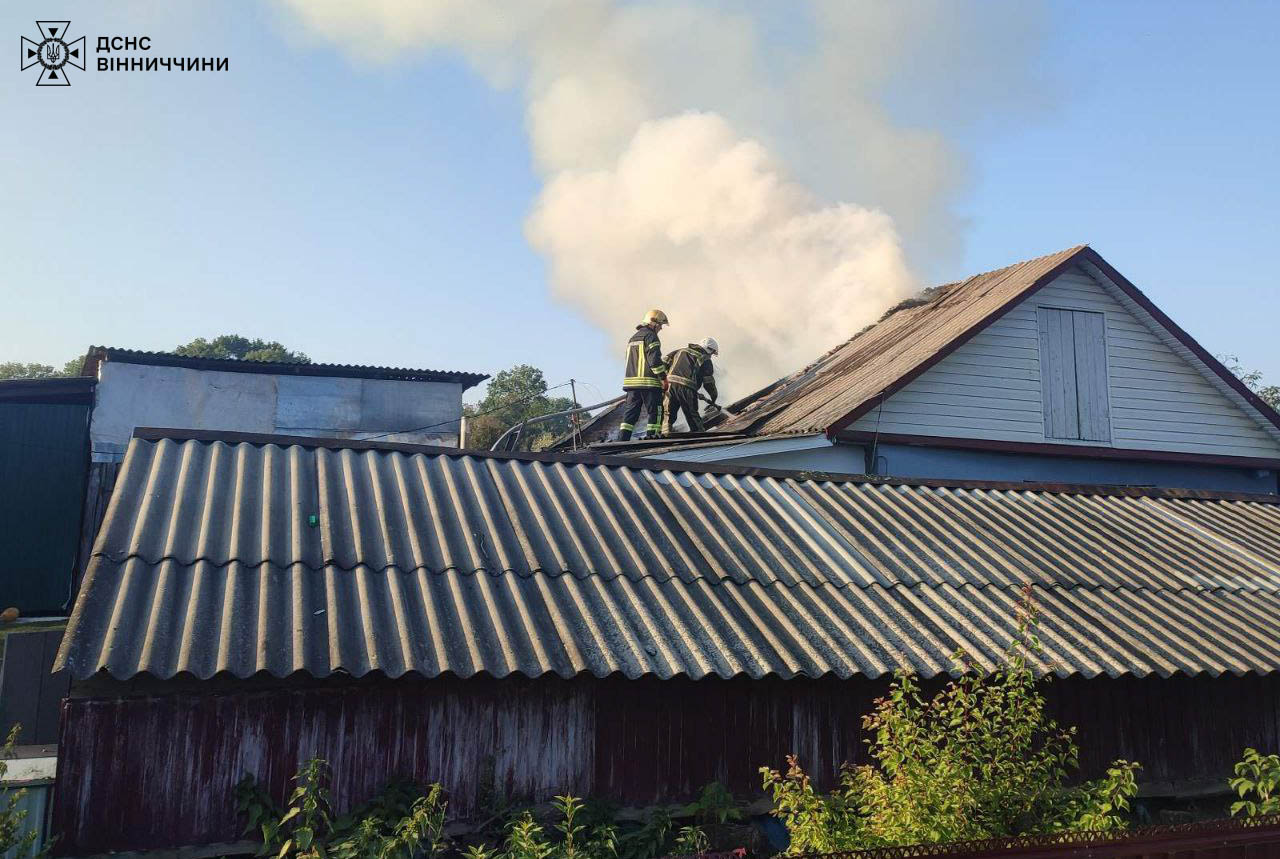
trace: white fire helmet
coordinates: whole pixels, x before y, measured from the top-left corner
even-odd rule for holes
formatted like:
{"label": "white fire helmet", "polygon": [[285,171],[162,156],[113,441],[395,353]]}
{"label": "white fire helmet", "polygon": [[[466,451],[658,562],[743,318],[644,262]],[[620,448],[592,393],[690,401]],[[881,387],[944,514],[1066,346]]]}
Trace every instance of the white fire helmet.
{"label": "white fire helmet", "polygon": [[705,351],[712,355],[717,355],[719,351],[719,347],[717,342],[714,338],[708,337],[702,340],[699,344]]}

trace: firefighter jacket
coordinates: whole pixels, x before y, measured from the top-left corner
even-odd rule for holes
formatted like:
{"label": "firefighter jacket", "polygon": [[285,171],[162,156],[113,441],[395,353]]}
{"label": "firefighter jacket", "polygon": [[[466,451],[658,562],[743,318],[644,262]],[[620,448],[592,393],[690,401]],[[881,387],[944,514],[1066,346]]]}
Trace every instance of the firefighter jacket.
{"label": "firefighter jacket", "polygon": [[646,325],[639,325],[628,343],[627,348],[625,377],[623,386],[624,390],[640,390],[648,388],[661,389],[663,380],[668,372],[662,359],[660,342],[656,331]]}
{"label": "firefighter jacket", "polygon": [[667,378],[671,385],[678,385],[689,388],[695,392],[700,388],[704,388],[713,402],[717,399],[718,395],[714,379],[714,368],[710,355],[698,345],[691,344],[677,350],[668,357],[667,365],[669,369]]}

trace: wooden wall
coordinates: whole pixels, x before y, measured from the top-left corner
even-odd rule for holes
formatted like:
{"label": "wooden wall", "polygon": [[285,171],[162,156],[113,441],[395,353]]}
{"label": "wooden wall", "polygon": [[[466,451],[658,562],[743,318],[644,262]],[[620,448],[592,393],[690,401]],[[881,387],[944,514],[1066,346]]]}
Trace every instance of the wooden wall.
{"label": "wooden wall", "polygon": [[[710,780],[721,780],[742,798],[760,794],[760,765],[782,766],[786,754],[794,751],[822,785],[829,785],[841,762],[863,759],[861,720],[886,682],[866,680],[533,680],[509,679],[363,681],[340,685],[164,695],[155,688],[135,697],[72,698],[65,704],[54,815],[59,851],[70,854],[233,841],[241,836],[231,792],[243,775],[254,774],[282,799],[299,762],[318,754],[333,764],[335,801],[341,808],[366,798],[393,776],[440,781],[449,789],[453,816],[476,814],[486,793],[543,799],[566,790],[637,805],[685,799]],[[1083,771],[1092,776],[1117,757],[1143,762],[1143,779],[1169,788],[1206,779],[1224,782],[1245,745],[1280,751],[1280,677],[1075,679],[1048,684],[1053,705],[1066,721],[1080,726]]]}

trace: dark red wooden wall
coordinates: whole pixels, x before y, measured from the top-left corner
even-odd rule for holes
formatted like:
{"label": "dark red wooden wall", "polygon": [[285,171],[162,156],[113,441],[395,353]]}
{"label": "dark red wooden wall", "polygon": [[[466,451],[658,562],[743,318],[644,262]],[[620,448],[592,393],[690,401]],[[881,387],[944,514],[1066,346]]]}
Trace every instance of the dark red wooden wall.
{"label": "dark red wooden wall", "polygon": [[[827,785],[842,761],[859,761],[864,754],[860,724],[885,682],[864,680],[735,680],[511,679],[365,681],[341,685],[165,694],[163,685],[144,696],[73,698],[64,705],[54,823],[62,854],[154,848],[237,840],[243,827],[235,817],[232,788],[245,774],[254,774],[282,798],[299,763],[314,754],[329,759],[335,774],[334,797],[339,808],[367,798],[391,777],[406,776],[445,784],[455,816],[470,815],[488,791],[542,800],[566,790],[636,805],[686,798],[709,780],[722,780],[740,797],[760,792],[759,766],[780,766],[789,751],[799,754],[805,767]],[[1054,708],[1080,731],[1083,769],[1090,776],[1117,756],[1141,761],[1146,781],[1183,784],[1201,779],[1225,780],[1245,745],[1280,751],[1280,677],[1075,679],[1048,684]]]}

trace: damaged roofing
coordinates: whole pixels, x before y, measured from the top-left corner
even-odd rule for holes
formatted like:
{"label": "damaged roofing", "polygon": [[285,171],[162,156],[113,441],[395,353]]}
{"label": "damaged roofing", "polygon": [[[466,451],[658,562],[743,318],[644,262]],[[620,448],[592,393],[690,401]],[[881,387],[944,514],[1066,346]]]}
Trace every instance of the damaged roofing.
{"label": "damaged roofing", "polygon": [[873,324],[804,368],[781,379],[728,407],[734,414],[715,424],[715,431],[753,435],[824,433],[833,435],[945,357],[1015,305],[1071,267],[1082,263],[1095,266],[1193,353],[1228,386],[1279,429],[1280,416],[1108,264],[1098,253],[1086,245],[1078,246],[932,288],[919,297],[902,302]]}
{"label": "damaged roofing", "polygon": [[207,436],[133,439],[58,658],[79,679],[106,672],[117,678],[351,674],[627,676],[878,676],[902,666],[928,676],[951,670],[958,649],[991,666],[1015,633],[1019,593],[1028,582],[1041,611],[1041,671],[1084,676],[1268,672],[1280,669],[1280,506],[1273,497],[1111,489],[840,479],[580,457],[478,454],[447,449],[262,438],[224,441]]}

